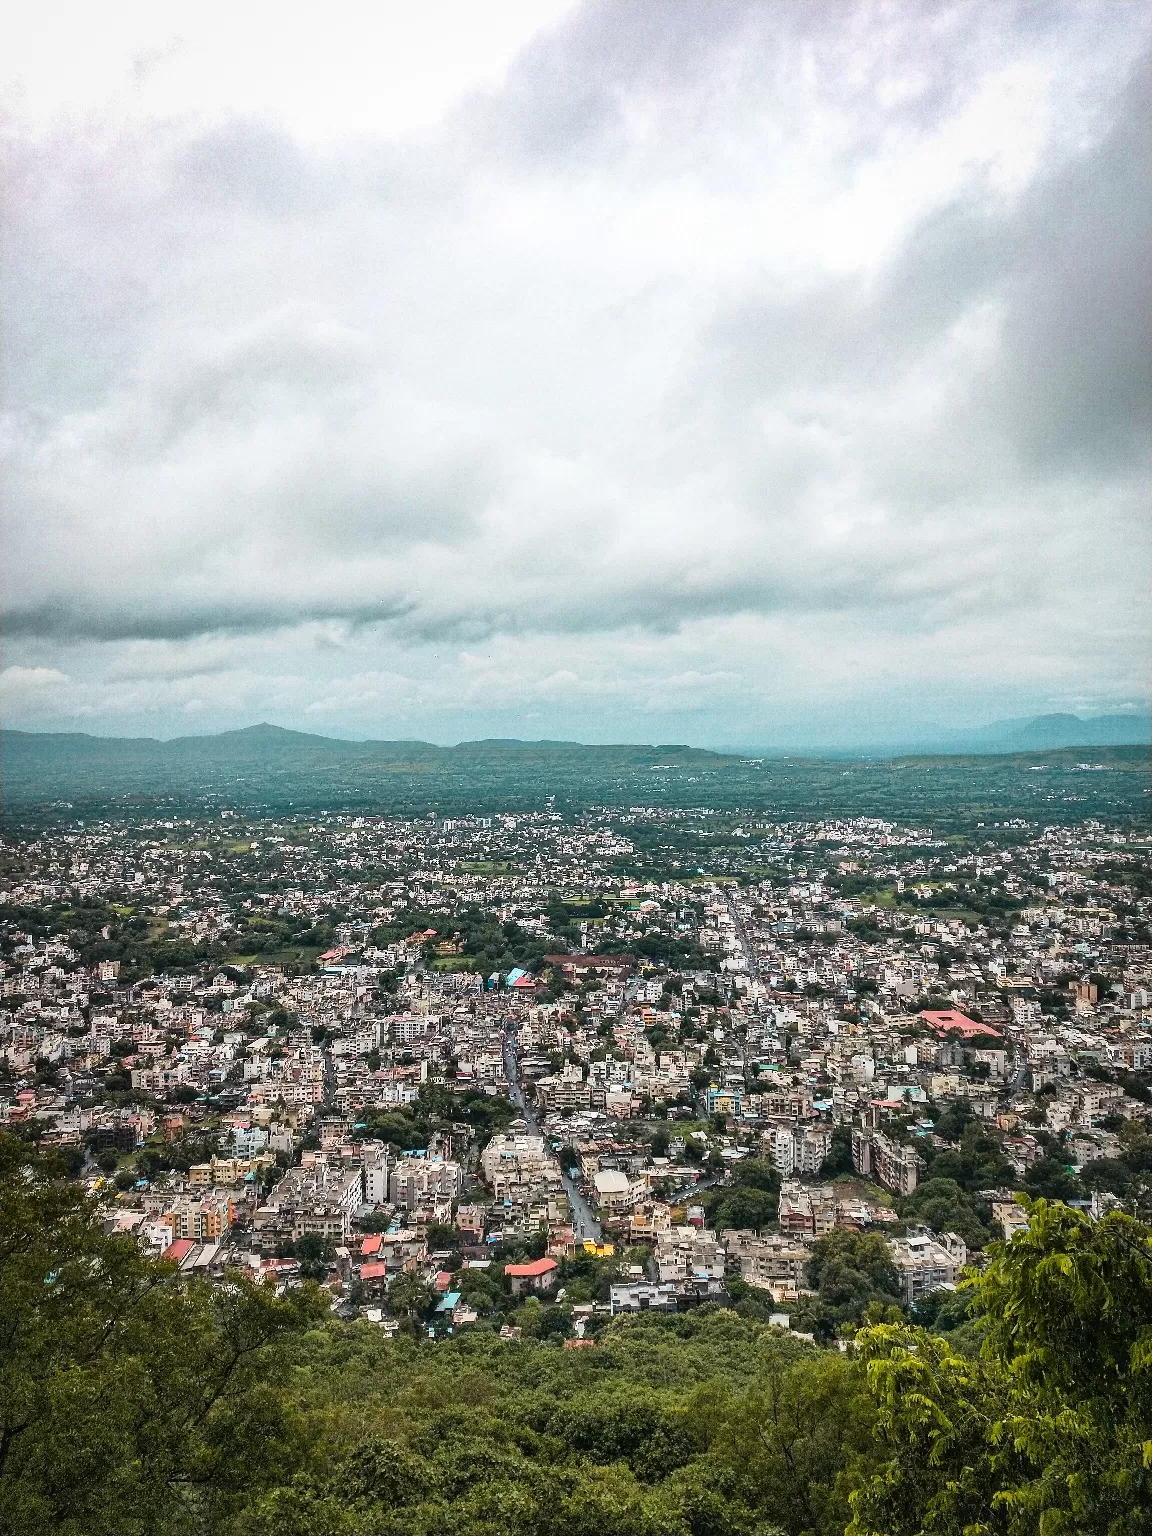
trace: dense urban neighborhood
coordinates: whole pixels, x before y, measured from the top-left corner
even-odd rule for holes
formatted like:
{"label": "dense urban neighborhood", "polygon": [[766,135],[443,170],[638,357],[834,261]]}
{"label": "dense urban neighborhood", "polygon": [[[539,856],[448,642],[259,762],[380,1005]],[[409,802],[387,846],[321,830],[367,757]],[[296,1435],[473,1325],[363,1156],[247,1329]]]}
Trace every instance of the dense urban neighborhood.
{"label": "dense urban neighborhood", "polygon": [[237,1267],[285,1292],[315,1279],[339,1316],[439,1339],[467,1328],[592,1346],[617,1315],[721,1305],[820,1345],[844,1340],[880,1305],[947,1328],[964,1318],[958,1282],[991,1241],[1028,1225],[1022,1194],[1065,1202],[1096,1215],[1115,1207],[1146,1213],[1152,1184],[1152,853],[1147,837],[1094,822],[1053,828],[1017,820],[951,836],[879,819],[773,824],[740,814],[642,809],[408,820],[338,815],[91,823],[7,844],[4,857],[0,1125],[57,1153],[102,1203],[104,1226],[191,1274],[220,1278]]}

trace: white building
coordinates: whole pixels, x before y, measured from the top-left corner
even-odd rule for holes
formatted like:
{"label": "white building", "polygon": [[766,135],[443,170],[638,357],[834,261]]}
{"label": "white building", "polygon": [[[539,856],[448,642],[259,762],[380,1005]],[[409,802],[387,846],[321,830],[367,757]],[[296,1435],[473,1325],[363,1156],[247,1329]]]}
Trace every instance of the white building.
{"label": "white building", "polygon": [[433,1204],[439,1200],[453,1200],[461,1193],[463,1186],[463,1173],[458,1164],[440,1159],[418,1158],[401,1158],[388,1175],[388,1199],[394,1204],[410,1210]]}
{"label": "white building", "polygon": [[911,1304],[930,1292],[942,1288],[954,1288],[967,1261],[966,1245],[956,1234],[948,1233],[938,1237],[928,1232],[919,1232],[890,1242],[891,1256],[900,1278],[906,1303]]}

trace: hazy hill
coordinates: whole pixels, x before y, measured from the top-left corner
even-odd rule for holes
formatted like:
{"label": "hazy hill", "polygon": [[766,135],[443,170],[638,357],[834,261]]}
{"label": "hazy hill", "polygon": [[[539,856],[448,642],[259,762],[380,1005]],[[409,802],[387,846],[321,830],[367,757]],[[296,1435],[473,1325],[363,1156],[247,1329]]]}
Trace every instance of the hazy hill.
{"label": "hazy hill", "polygon": [[487,740],[442,747],[420,741],[344,741],[262,725],[243,730],[167,741],[10,731],[0,733],[0,770],[5,820],[25,826],[139,810],[198,815],[219,806],[259,812],[347,811],[397,815],[486,813],[542,809],[552,798],[561,810],[591,805],[697,807],[748,812],[779,820],[843,816],[883,816],[947,827],[1018,817],[1067,822],[1091,815],[1128,821],[1148,819],[1148,746],[1082,746],[994,755],[984,748],[867,759],[742,758],[679,745],[620,744],[592,746],[572,742]]}
{"label": "hazy hill", "polygon": [[344,741],[262,724],[242,730],[163,741],[147,738],[106,738],[77,733],[0,732],[0,771],[6,808],[60,800],[90,804],[122,799],[217,798],[236,804],[311,805],[412,809],[416,799],[442,807],[521,802],[526,794],[535,804],[549,794],[595,794],[599,788],[612,800],[625,784],[647,791],[654,776],[682,777],[716,773],[739,763],[739,759],[680,745],[586,745],[566,742],[472,741],[447,748],[420,741]]}
{"label": "hazy hill", "polygon": [[354,741],[330,738],[262,723],[242,730],[172,739],[101,737],[80,733],[35,733],[7,730],[0,733],[5,773],[15,776],[34,768],[50,771],[60,765],[117,767],[126,771],[155,767],[178,773],[186,763],[268,766],[304,761],[308,763],[458,764],[489,759],[631,765],[653,763],[715,767],[739,759],[682,745],[589,745],[561,741],[477,740],[446,747],[416,740]]}
{"label": "hazy hill", "polygon": [[929,744],[934,748],[951,751],[1004,753],[1056,749],[1070,747],[1145,745],[1152,741],[1152,720],[1146,715],[1115,714],[1087,717],[1066,713],[1054,713],[1031,718],[1001,721],[980,730],[951,733]]}

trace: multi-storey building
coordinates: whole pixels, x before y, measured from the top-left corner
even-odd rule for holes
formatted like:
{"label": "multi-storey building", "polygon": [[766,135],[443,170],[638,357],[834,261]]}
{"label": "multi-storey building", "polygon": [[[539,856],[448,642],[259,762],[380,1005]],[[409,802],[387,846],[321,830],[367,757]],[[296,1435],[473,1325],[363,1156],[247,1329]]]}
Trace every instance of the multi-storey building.
{"label": "multi-storey building", "polygon": [[939,1237],[924,1230],[890,1242],[890,1249],[893,1263],[900,1278],[905,1303],[912,1304],[930,1292],[945,1287],[954,1287],[967,1260],[966,1245],[956,1234],[946,1233]]}
{"label": "multi-storey building", "polygon": [[176,1198],[160,1220],[171,1227],[173,1240],[189,1240],[195,1242],[219,1242],[231,1224],[233,1213],[231,1201],[222,1196],[200,1197],[185,1195]]}
{"label": "multi-storey building", "polygon": [[925,1163],[912,1147],[893,1141],[879,1131],[854,1129],[852,1133],[852,1155],[854,1169],[863,1176],[873,1178],[884,1187],[901,1196],[909,1195],[914,1191]]}
{"label": "multi-storey building", "polygon": [[401,1158],[388,1176],[388,1197],[392,1203],[410,1210],[429,1205],[439,1200],[456,1198],[463,1188],[463,1175],[459,1164],[441,1159],[425,1158]]}
{"label": "multi-storey building", "polygon": [[362,1201],[361,1169],[349,1169],[318,1162],[310,1165],[289,1169],[272,1191],[266,1204],[257,1209],[254,1220],[255,1231],[268,1238],[295,1240],[304,1235],[316,1235],[341,1243],[347,1241],[351,1215]]}
{"label": "multi-storey building", "polygon": [[768,1290],[795,1289],[803,1285],[810,1252],[808,1248],[782,1234],[762,1234],[746,1230],[732,1230],[724,1234],[730,1268],[738,1266],[741,1277],[748,1283]]}
{"label": "multi-storey building", "polygon": [[658,1233],[654,1260],[660,1282],[700,1276],[723,1278],[726,1268],[726,1249],[713,1230],[686,1225]]}

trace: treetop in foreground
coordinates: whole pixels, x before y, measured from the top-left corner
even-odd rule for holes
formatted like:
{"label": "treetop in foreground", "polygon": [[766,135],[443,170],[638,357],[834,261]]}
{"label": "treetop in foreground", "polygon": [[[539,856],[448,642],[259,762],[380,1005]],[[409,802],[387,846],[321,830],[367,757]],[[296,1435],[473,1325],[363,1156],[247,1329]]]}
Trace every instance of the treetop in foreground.
{"label": "treetop in foreground", "polygon": [[176,1530],[214,1536],[422,1536],[513,1532],[528,1536],[766,1536],[770,1532],[875,1535],[1086,1532],[1127,1536],[1152,1525],[1152,1232],[1121,1212],[1097,1221],[1059,1204],[1032,1202],[1028,1230],[990,1249],[988,1268],[966,1284],[971,1322],[947,1337],[888,1321],[864,1327],[847,1353],[810,1347],[769,1326],[708,1305],[689,1315],[616,1320],[591,1348],[569,1351],[556,1339],[506,1341],[479,1329],[445,1340],[387,1339],[371,1326],[332,1320],[322,1291],[308,1284],[281,1294],[232,1274],[215,1287],[141,1256],[128,1239],[104,1235],[101,1206],[20,1142],[0,1136],[0,1528],[17,1536],[164,1536]]}
{"label": "treetop in foreground", "polygon": [[1096,1221],[1066,1205],[1039,1200],[1029,1204],[1030,1225],[1007,1244],[995,1244],[988,1270],[967,1282],[980,1343],[976,1353],[960,1352],[944,1338],[898,1324],[867,1328],[855,1340],[878,1411],[877,1437],[890,1456],[853,1497],[853,1536],[902,1536],[913,1533],[1033,1533],[1097,1532],[1111,1536],[1152,1530],[1152,1234],[1145,1225],[1117,1210]]}

